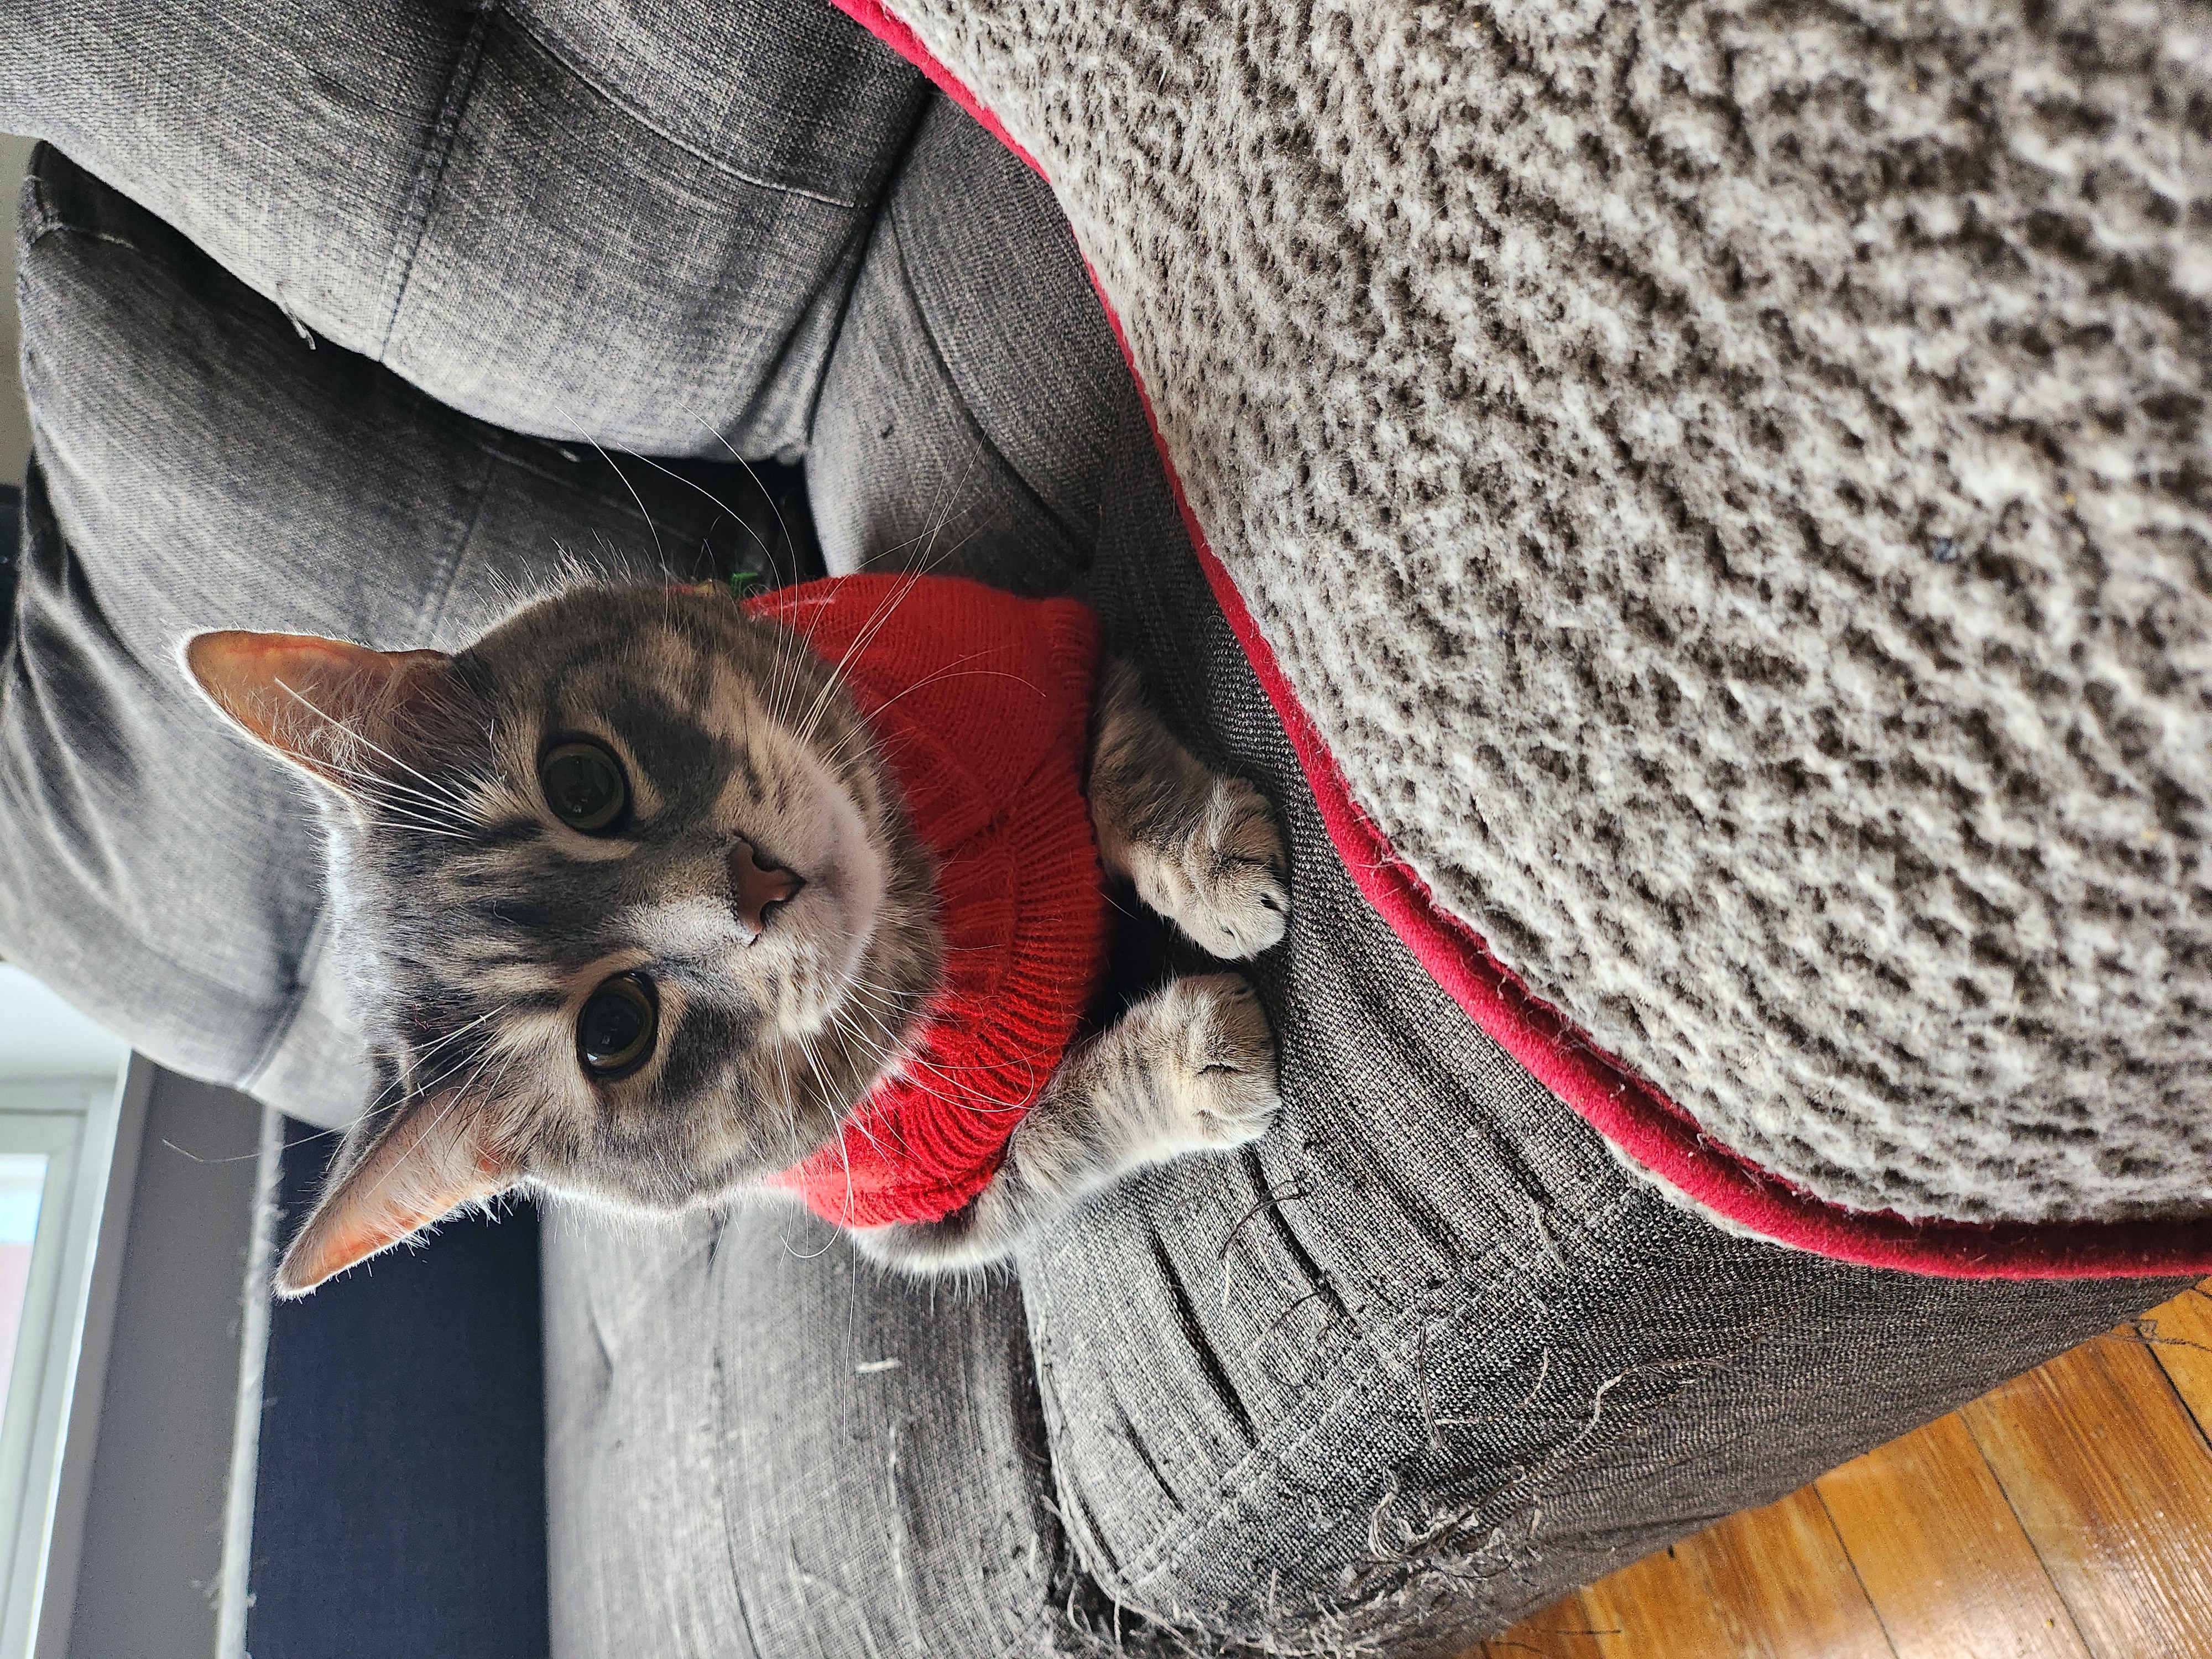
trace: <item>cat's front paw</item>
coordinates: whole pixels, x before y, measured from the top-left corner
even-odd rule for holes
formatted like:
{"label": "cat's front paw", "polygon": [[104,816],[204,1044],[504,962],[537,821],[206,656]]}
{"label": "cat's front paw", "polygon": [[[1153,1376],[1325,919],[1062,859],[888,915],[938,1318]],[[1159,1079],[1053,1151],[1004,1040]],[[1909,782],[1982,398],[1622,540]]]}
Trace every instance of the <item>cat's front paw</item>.
{"label": "cat's front paw", "polygon": [[1192,976],[1174,981],[1160,995],[1159,1015],[1173,1030],[1167,1095],[1174,1121],[1160,1127],[1174,1151],[1227,1150],[1257,1139],[1269,1129],[1279,1108],[1275,1042],[1263,1008],[1251,984],[1237,974]]}
{"label": "cat's front paw", "polygon": [[1139,896],[1147,905],[1173,921],[1200,947],[1218,957],[1233,960],[1255,956],[1280,940],[1288,925],[1289,904],[1285,848],[1271,806],[1256,787],[1242,778],[1216,777],[1193,830],[1180,844],[1152,848],[1131,865]]}

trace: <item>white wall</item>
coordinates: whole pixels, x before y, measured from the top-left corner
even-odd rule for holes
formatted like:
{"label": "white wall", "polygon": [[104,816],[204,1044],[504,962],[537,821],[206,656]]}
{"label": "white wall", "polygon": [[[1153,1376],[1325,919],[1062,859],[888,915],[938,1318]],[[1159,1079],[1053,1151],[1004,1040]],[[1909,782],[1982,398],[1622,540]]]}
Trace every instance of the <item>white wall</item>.
{"label": "white wall", "polygon": [[[217,1652],[218,1599],[226,1544],[226,1494],[234,1472],[241,1358],[241,1291],[246,1279],[263,1125],[261,1108],[234,1092],[156,1071],[150,1089],[122,1252],[111,1340],[95,1421],[71,1616],[66,1620],[68,1659],[210,1659]],[[238,1473],[249,1484],[255,1469],[250,1450]]]}
{"label": "white wall", "polygon": [[126,1043],[75,1009],[21,969],[0,962],[0,1082],[17,1079],[116,1076],[129,1055]]}

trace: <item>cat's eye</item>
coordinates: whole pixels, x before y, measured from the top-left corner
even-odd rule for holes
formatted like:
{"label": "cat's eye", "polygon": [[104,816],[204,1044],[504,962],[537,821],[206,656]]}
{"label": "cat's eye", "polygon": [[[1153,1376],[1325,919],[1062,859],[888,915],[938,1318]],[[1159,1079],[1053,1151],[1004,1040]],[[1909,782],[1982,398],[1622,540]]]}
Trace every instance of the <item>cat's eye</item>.
{"label": "cat's eye", "polygon": [[556,816],[571,828],[587,834],[600,834],[617,825],[629,801],[626,779],[613,756],[599,743],[573,738],[556,744],[546,751],[539,766],[539,779],[546,802]]}
{"label": "cat's eye", "polygon": [[651,981],[641,975],[616,975],[602,983],[585,1002],[577,1023],[578,1056],[586,1070],[599,1078],[617,1079],[637,1069],[652,1053],[657,1030],[658,1003]]}

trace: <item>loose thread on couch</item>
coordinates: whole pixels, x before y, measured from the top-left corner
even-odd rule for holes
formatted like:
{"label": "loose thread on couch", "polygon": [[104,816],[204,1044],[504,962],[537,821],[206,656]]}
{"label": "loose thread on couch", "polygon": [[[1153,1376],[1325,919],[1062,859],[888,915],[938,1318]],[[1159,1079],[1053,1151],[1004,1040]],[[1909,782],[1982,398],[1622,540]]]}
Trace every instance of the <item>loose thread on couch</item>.
{"label": "loose thread on couch", "polygon": [[1282,1203],[1311,1197],[1310,1190],[1301,1184],[1279,1191],[1270,1189],[1264,1192],[1241,1216],[1224,1237],[1218,1248],[1218,1255],[1225,1262],[1228,1252],[1243,1227],[1263,1210],[1272,1206],[1278,1206]]}

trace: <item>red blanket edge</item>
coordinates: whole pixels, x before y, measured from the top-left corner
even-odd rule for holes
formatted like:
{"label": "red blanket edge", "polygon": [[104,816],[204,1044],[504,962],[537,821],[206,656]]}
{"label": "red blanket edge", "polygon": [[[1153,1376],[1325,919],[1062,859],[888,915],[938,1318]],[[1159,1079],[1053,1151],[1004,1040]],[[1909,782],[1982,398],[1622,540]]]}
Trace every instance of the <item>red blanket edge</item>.
{"label": "red blanket edge", "polygon": [[[2006,1279],[2104,1278],[2212,1273],[2212,1224],[2185,1219],[2114,1222],[1969,1224],[1850,1209],[1816,1197],[1708,1138],[1687,1114],[1527,989],[1465,923],[1444,911],[1352,797],[1346,779],[1282,672],[1272,649],[1192,511],[1115,306],[1085,264],[1135,385],[1182,517],[1213,594],[1291,740],[1334,846],[1358,888],[1434,979],[1493,1041],[1601,1134],[1658,1178],[1707,1210],[1764,1237],[1844,1262],[1936,1276]],[[910,27],[877,0],[830,0],[831,3],[914,66],[1047,181],[1051,176],[972,92],[930,53]]]}

